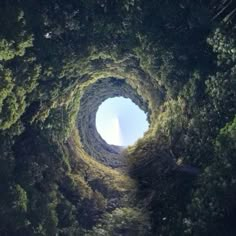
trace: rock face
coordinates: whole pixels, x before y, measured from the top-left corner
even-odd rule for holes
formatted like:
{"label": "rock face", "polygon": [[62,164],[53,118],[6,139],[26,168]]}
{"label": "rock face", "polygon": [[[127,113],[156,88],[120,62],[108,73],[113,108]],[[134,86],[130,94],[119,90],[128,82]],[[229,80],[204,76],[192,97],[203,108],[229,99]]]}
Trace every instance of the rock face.
{"label": "rock face", "polygon": [[80,106],[77,119],[77,123],[79,132],[80,139],[85,151],[94,158],[100,162],[106,165],[114,168],[126,166],[126,161],[122,153],[122,148],[114,145],[110,145],[105,142],[101,137],[97,131],[95,122],[96,118],[96,113],[98,109],[102,102],[109,98],[120,96],[122,96],[130,99],[143,110],[146,112],[148,111],[148,107],[147,102],[139,95],[137,93],[124,79],[108,78],[98,80],[96,83],[89,86],[86,89],[82,97],[80,102]]}

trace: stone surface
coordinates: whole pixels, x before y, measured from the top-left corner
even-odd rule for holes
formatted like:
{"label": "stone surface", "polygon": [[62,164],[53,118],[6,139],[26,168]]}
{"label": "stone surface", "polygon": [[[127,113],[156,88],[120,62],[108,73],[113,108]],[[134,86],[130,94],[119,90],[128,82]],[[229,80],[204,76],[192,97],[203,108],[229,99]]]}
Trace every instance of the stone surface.
{"label": "stone surface", "polygon": [[127,164],[122,154],[122,148],[118,146],[112,145],[107,144],[101,137],[97,131],[96,126],[96,113],[98,109],[102,102],[109,98],[123,96],[121,97],[129,98],[137,105],[146,112],[148,111],[148,107],[147,102],[144,101],[142,97],[137,94],[135,90],[122,79],[110,78],[101,79],[87,88],[80,102],[80,108],[78,114],[77,123],[79,131],[80,138],[85,151],[97,160],[106,165],[115,168],[119,167],[123,167]]}

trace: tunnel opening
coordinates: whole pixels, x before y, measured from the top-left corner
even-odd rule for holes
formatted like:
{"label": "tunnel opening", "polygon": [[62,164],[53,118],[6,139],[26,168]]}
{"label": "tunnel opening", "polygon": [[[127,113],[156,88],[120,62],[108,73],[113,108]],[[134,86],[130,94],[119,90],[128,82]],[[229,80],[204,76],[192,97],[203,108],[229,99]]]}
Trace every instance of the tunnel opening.
{"label": "tunnel opening", "polygon": [[[151,111],[147,100],[139,94],[137,90],[127,83],[125,79],[120,79],[112,77],[100,79],[97,82],[90,85],[86,88],[85,92],[81,98],[79,110],[77,117],[77,126],[81,142],[85,151],[95,159],[103,164],[104,164],[113,168],[122,168],[127,165],[127,161],[123,154],[123,150],[128,146],[132,145],[136,141],[143,136],[144,132],[149,129],[150,117]],[[110,128],[107,127],[108,131],[113,138],[107,140],[99,129],[98,124],[100,109],[102,109],[104,102],[106,105],[107,99],[109,104],[110,103],[106,112],[101,112],[100,124],[108,126],[111,121]],[[106,117],[107,112],[112,111],[113,113],[113,118]],[[123,133],[123,143],[119,137],[119,132]],[[117,142],[112,142],[115,138]],[[115,137],[114,136],[114,131],[116,132]],[[117,126],[119,122],[120,127]],[[138,122],[141,125],[137,125]]]}
{"label": "tunnel opening", "polygon": [[121,96],[119,97],[115,97],[106,99],[99,107],[96,113],[96,128],[98,132],[103,139],[107,144],[119,146],[121,149],[131,145],[135,143],[139,138],[142,138],[144,133],[148,130],[149,124],[147,120],[147,115],[139,106],[134,103],[131,99]]}

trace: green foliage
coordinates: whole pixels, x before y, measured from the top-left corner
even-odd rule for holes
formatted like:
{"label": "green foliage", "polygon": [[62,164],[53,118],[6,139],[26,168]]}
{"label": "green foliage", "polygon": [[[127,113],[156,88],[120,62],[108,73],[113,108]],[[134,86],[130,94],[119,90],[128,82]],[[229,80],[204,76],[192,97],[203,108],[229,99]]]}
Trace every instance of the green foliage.
{"label": "green foliage", "polygon": [[217,65],[220,66],[235,65],[236,57],[236,43],[235,39],[234,34],[233,32],[228,32],[230,29],[227,30],[222,27],[218,27],[214,32],[212,36],[207,39],[208,43],[212,46],[213,50],[217,55]]}
{"label": "green foliage", "polygon": [[94,227],[92,231],[85,235],[88,236],[108,236],[112,235],[116,236],[127,235],[127,236],[142,235],[150,235],[150,227],[148,219],[143,211],[137,208],[118,208],[116,209],[110,213],[106,213],[102,218],[100,222]]}
{"label": "green foliage", "polygon": [[[0,4],[0,211],[0,235],[87,235],[195,235],[235,235],[235,178],[235,122],[236,102],[235,63],[236,59],[235,30],[235,8],[232,1],[195,1],[183,0],[179,1],[133,0],[111,1],[101,0],[63,1],[59,0],[38,2],[2,0]],[[82,96],[87,88],[99,80],[114,77],[126,81],[148,105],[150,124],[150,129],[141,140],[127,150],[130,171],[112,169],[99,163],[86,153],[82,137],[75,130],[78,122],[77,116]],[[115,91],[105,86],[101,96],[114,95]],[[133,204],[124,200],[137,190],[137,194]],[[137,202],[148,210],[150,214],[134,206]],[[94,112],[94,107],[90,106],[86,112]],[[80,126],[90,127],[90,123],[81,123]],[[129,175],[137,181],[137,187]],[[87,142],[87,149],[92,146]],[[88,95],[86,99],[93,101]]]}
{"label": "green foliage", "polygon": [[26,59],[25,63],[28,65],[21,66],[21,73],[18,74],[22,76],[22,80],[18,80],[14,77],[16,72],[13,72],[8,69],[4,69],[2,68],[1,72],[3,76],[3,80],[1,81],[0,106],[0,129],[4,130],[9,128],[15,123],[16,123],[24,112],[27,106],[26,96],[32,92],[36,88],[37,84],[37,80],[39,77],[40,69],[40,65],[30,65]]}
{"label": "green foliage", "polygon": [[19,42],[18,44],[13,41],[8,42],[6,39],[2,39],[0,42],[0,61],[7,61],[12,59],[17,56],[22,56],[25,54],[25,50],[28,48],[33,46],[33,40],[32,36],[27,36],[29,37],[24,37],[24,41]]}
{"label": "green foliage", "polygon": [[[193,71],[188,67],[190,77],[183,87],[175,87],[176,80],[172,75],[170,87],[175,92],[180,90],[177,98],[167,91],[173,99],[168,99],[160,108],[156,119],[152,121],[155,125],[149,132],[145,134],[144,138],[128,149],[127,154],[131,164],[131,173],[139,182],[139,193],[138,197],[144,201],[148,201],[147,205],[151,212],[154,234],[169,235],[235,235],[235,229],[233,222],[235,215],[235,203],[232,199],[235,194],[234,177],[235,173],[234,166],[235,135],[232,120],[235,116],[235,65],[234,60],[235,32],[225,28],[217,30],[207,40],[216,54],[216,58],[212,57],[215,64],[211,71],[207,71],[200,65]],[[167,59],[165,66],[175,66],[175,60],[173,56],[174,63]],[[160,76],[160,83],[169,86],[165,78]],[[168,73],[163,71],[164,77]],[[162,73],[160,69],[157,73]]]}
{"label": "green foliage", "polygon": [[27,210],[27,196],[26,192],[22,189],[20,185],[16,185],[16,188],[14,190],[14,194],[16,198],[13,203],[13,208],[18,209],[24,212],[28,211]]}
{"label": "green foliage", "polygon": [[33,36],[29,34],[27,34],[26,27],[26,23],[24,15],[24,13],[21,9],[16,6],[11,6],[10,4],[6,4],[5,6],[0,9],[1,14],[0,19],[1,24],[0,24],[3,34],[1,34],[0,39],[0,61],[7,61],[13,59],[18,56],[22,57],[25,53],[27,48],[29,48],[33,46]]}
{"label": "green foliage", "polygon": [[2,106],[4,101],[10,93],[12,91],[13,87],[12,78],[12,74],[10,70],[8,69],[4,70],[3,67],[0,67],[1,79],[0,90],[1,88],[0,93],[0,111],[2,111]]}
{"label": "green foliage", "polygon": [[16,184],[16,185],[12,184],[8,189],[3,187],[3,185],[2,184],[1,190],[5,190],[4,191],[1,198],[1,202],[0,215],[1,221],[0,228],[1,232],[2,232],[10,230],[11,232],[15,232],[20,229],[25,227],[28,223],[26,215],[28,208],[28,201],[27,194],[25,191],[20,185]]}
{"label": "green foliage", "polygon": [[236,149],[235,143],[236,137],[236,119],[225,126],[220,132],[215,143],[215,156],[213,162],[209,166],[205,168],[199,179],[199,188],[193,192],[192,201],[188,208],[189,212],[189,217],[185,219],[186,225],[186,231],[190,235],[207,235],[211,234],[218,235],[234,235],[235,227],[233,220],[235,214],[234,210],[235,206],[234,198],[236,191],[235,149]]}

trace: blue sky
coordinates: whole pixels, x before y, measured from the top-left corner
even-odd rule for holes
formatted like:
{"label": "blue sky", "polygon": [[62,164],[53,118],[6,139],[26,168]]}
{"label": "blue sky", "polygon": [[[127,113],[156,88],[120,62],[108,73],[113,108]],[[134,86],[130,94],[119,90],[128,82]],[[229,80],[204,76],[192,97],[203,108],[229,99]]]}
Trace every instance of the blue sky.
{"label": "blue sky", "polygon": [[100,106],[97,113],[96,118],[96,126],[99,133],[102,137],[108,144],[112,144],[121,146],[125,146],[132,145],[138,138],[142,137],[144,132],[147,131],[149,125],[147,121],[147,115],[135,104],[129,99],[121,97],[116,97],[114,98],[110,98],[103,102]]}

